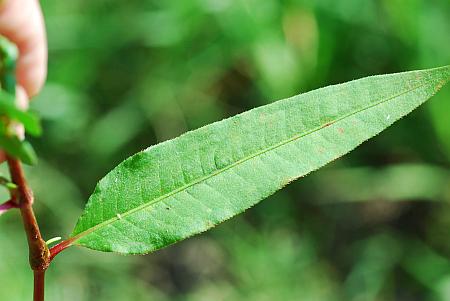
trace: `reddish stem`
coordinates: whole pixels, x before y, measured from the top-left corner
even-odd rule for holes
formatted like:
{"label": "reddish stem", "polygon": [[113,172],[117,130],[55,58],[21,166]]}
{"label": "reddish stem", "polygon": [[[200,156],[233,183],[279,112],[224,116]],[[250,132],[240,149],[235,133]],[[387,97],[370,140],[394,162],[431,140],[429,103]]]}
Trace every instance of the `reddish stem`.
{"label": "reddish stem", "polygon": [[17,198],[17,203],[20,209],[23,223],[27,238],[29,249],[29,261],[35,277],[34,301],[44,301],[44,279],[45,271],[48,267],[50,263],[50,253],[46,244],[41,235],[32,206],[34,200],[33,195],[27,184],[21,164],[17,159],[7,156],[7,160],[12,180],[17,186],[17,192],[15,193]]}
{"label": "reddish stem", "polygon": [[44,296],[45,278],[45,270],[41,270],[43,271],[34,271],[34,296],[33,300],[36,301],[42,301],[44,300]]}
{"label": "reddish stem", "polygon": [[73,241],[72,239],[68,239],[68,240],[63,241],[54,246],[49,250],[50,254],[50,261],[52,261],[56,255],[57,255],[62,251],[71,246],[71,245]]}
{"label": "reddish stem", "polygon": [[18,208],[20,208],[19,207],[15,200],[11,199],[0,205],[0,215],[11,209]]}

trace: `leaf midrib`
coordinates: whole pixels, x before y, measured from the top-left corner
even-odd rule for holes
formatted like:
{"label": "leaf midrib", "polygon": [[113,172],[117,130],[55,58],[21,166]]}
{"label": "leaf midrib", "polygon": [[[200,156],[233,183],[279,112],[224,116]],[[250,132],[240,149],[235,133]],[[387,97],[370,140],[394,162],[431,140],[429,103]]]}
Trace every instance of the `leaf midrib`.
{"label": "leaf midrib", "polygon": [[79,239],[89,234],[114,222],[143,209],[151,206],[172,196],[193,186],[216,176],[247,161],[257,157],[287,144],[314,133],[335,123],[354,115],[382,104],[396,98],[427,85],[429,83],[423,83],[400,93],[374,103],[368,106],[342,116],[332,121],[327,122],[311,130],[304,133],[295,135],[292,137],[270,147],[243,158],[235,162],[208,175],[202,177],[194,181],[157,198],[130,210],[122,213],[120,213],[120,217],[113,217],[82,232],[70,238],[71,244],[76,242]]}

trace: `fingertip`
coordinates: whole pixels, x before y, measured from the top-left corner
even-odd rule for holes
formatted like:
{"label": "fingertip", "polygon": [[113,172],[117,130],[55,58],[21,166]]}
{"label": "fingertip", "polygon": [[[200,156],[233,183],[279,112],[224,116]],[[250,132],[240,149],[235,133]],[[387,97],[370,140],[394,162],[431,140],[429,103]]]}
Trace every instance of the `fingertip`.
{"label": "fingertip", "polygon": [[45,82],[46,77],[47,73],[47,52],[45,48],[40,44],[34,49],[26,53],[22,56],[19,59],[17,67],[17,76],[18,84],[24,88],[27,94],[30,98],[36,95],[41,89]]}
{"label": "fingertip", "polygon": [[48,55],[47,42],[42,12],[37,1],[33,0],[32,1],[35,8],[31,16],[33,20],[29,23],[35,25],[28,27],[28,33],[24,34],[28,37],[21,40],[23,42],[18,44],[20,53],[17,69],[18,82],[26,91],[29,98],[35,96],[41,89],[45,82],[47,74],[47,65]]}
{"label": "fingertip", "polygon": [[24,110],[24,111],[28,109],[29,105],[27,93],[23,87],[19,86],[17,86],[16,89],[16,104],[19,109]]}
{"label": "fingertip", "polygon": [[19,85],[25,89],[29,97],[36,95],[40,90],[44,84],[47,73],[47,43],[45,29],[42,12],[38,0],[8,0],[0,4],[0,34],[5,35],[18,46],[20,54],[17,66],[17,80]]}

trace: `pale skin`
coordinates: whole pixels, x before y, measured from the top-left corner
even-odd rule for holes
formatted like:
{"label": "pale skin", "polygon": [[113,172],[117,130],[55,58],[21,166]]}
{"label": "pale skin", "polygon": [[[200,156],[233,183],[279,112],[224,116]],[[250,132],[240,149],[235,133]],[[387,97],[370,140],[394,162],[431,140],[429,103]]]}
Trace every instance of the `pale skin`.
{"label": "pale skin", "polygon": [[[45,81],[47,73],[47,42],[43,17],[39,2],[38,0],[0,0],[0,34],[6,37],[11,41],[15,43],[19,49],[19,56],[16,73],[17,79],[17,98],[18,102],[21,107],[26,107],[29,99],[39,93]],[[4,154],[0,152],[0,161],[4,161]]]}

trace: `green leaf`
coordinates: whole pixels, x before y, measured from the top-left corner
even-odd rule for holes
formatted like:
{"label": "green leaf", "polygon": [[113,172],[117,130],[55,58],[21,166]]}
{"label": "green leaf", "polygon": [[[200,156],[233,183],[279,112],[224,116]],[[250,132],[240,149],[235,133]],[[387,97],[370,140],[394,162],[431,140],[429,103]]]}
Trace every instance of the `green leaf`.
{"label": "green leaf", "polygon": [[179,137],[149,148],[127,159],[108,174],[99,182],[75,228],[68,242],[97,250],[133,254],[144,254],[166,246],[208,229],[242,212],[294,180],[315,170],[347,153],[413,110],[433,95],[449,80],[450,70],[448,66],[434,69],[370,77],[316,90],[273,103],[187,133]]}
{"label": "green leaf", "polygon": [[16,84],[15,72],[16,66],[16,62],[19,52],[15,44],[10,41],[6,38],[0,35],[0,84],[2,89],[15,96]]}
{"label": "green leaf", "polygon": [[29,142],[20,140],[14,136],[9,137],[0,135],[0,148],[4,150],[7,153],[19,159],[24,163],[29,165],[33,165],[37,163],[37,157],[35,152],[32,146]]}
{"label": "green leaf", "polygon": [[0,115],[5,115],[10,119],[15,120],[21,123],[24,127],[27,133],[34,136],[38,136],[42,134],[42,130],[39,119],[36,115],[31,112],[26,112],[19,109],[15,106],[15,102],[14,97],[9,94],[5,92],[0,90]]}

